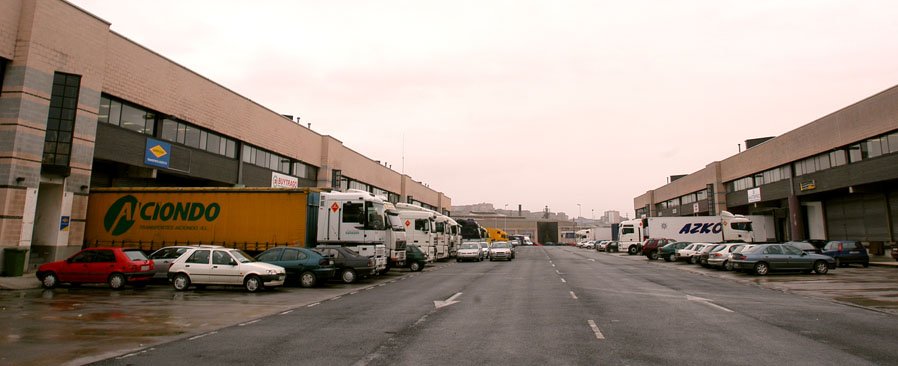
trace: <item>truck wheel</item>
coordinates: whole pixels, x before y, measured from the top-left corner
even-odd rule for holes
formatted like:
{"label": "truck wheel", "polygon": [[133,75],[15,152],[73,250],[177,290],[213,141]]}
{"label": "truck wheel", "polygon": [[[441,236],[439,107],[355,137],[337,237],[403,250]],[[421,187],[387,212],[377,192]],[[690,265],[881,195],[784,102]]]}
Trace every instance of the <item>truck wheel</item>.
{"label": "truck wheel", "polygon": [[189,276],[180,272],[179,274],[175,275],[172,281],[172,284],[175,290],[179,291],[183,291],[189,288],[191,282]]}
{"label": "truck wheel", "polygon": [[310,288],[315,286],[317,281],[316,277],[312,272],[306,271],[307,272],[303,272],[300,276],[300,283],[301,287],[306,288]]}
{"label": "truck wheel", "polygon": [[245,279],[244,284],[245,289],[249,292],[257,292],[264,289],[262,279],[255,275],[250,275]]}
{"label": "truck wheel", "polygon": [[391,267],[388,267],[384,269],[379,272],[380,275],[384,275],[389,272],[390,268]]}
{"label": "truck wheel", "polygon": [[769,268],[767,264],[763,262],[758,262],[754,267],[754,272],[758,275],[762,276],[767,274],[769,270]]}
{"label": "truck wheel", "polygon": [[826,262],[824,261],[816,261],[814,265],[814,271],[818,274],[826,274],[828,271],[828,266]]}
{"label": "truck wheel", "polygon": [[51,289],[57,286],[59,282],[58,277],[52,272],[50,272],[42,276],[41,282],[43,287],[49,289]]}
{"label": "truck wheel", "polygon": [[347,268],[341,272],[340,277],[343,282],[349,284],[353,283],[357,281],[357,275],[356,273],[353,269]]}
{"label": "truck wheel", "polygon": [[120,273],[113,273],[108,279],[108,284],[113,290],[117,290],[122,289],[127,281],[125,277]]}
{"label": "truck wheel", "polygon": [[638,248],[634,245],[630,245],[628,249],[628,254],[631,255],[635,255],[637,254],[637,250]]}

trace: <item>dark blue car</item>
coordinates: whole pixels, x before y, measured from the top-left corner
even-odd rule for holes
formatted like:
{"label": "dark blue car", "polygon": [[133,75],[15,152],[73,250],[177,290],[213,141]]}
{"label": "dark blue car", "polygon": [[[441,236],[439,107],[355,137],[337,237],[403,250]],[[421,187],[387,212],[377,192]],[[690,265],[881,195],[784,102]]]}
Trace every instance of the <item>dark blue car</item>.
{"label": "dark blue car", "polygon": [[823,254],[834,258],[836,265],[840,267],[855,263],[861,264],[864,268],[869,266],[870,259],[867,251],[860,242],[847,240],[838,240],[836,241],[829,241],[823,248]]}
{"label": "dark blue car", "polygon": [[303,287],[313,287],[317,284],[326,281],[334,276],[335,272],[335,268],[333,260],[329,257],[325,257],[314,251],[305,248],[293,247],[279,247],[267,250],[256,257],[256,260],[280,266],[286,270],[286,280],[289,282],[298,282]]}

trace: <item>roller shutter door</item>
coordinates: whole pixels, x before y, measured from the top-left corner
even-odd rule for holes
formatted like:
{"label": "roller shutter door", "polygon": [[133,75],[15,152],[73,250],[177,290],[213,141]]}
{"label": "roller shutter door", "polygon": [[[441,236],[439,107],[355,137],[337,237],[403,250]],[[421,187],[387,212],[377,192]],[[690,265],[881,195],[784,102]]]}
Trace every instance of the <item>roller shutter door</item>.
{"label": "roller shutter door", "polygon": [[856,193],[824,201],[827,229],[827,237],[831,240],[885,241],[889,240],[889,233],[888,220],[886,216],[886,195],[879,193]]}

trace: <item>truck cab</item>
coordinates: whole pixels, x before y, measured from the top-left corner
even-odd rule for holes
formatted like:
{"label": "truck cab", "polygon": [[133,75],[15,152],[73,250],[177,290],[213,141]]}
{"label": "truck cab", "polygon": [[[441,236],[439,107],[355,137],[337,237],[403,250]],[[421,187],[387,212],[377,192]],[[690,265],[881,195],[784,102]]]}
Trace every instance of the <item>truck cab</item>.
{"label": "truck cab", "polygon": [[425,254],[426,262],[432,262],[437,258],[435,229],[435,215],[430,212],[406,209],[396,204],[399,211],[399,218],[401,223],[405,228],[407,245],[415,245]]}
{"label": "truck cab", "polygon": [[384,201],[364,191],[351,191],[347,192],[333,192],[321,193],[318,213],[317,242],[321,244],[342,245],[364,256],[374,259],[377,271],[382,274],[387,268],[386,236],[388,231],[386,222],[388,218]]}
{"label": "truck cab", "polygon": [[646,229],[642,218],[623,221],[619,224],[619,238],[617,250],[626,252],[630,255],[634,255],[640,252],[642,248],[642,243],[646,235]]}

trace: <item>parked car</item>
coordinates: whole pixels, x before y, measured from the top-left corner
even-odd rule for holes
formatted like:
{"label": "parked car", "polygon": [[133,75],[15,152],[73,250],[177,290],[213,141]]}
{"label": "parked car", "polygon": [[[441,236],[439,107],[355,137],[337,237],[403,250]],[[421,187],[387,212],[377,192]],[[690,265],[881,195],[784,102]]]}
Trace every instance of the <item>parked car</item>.
{"label": "parked car", "polygon": [[664,246],[659,249],[659,256],[668,262],[674,262],[678,260],[677,251],[684,248],[693,243],[687,242],[672,242]]}
{"label": "parked car", "polygon": [[732,251],[740,247],[745,244],[739,243],[728,243],[720,245],[711,251],[707,260],[707,265],[710,267],[720,269],[726,269],[728,265],[732,269],[730,262],[729,263]]}
{"label": "parked car", "polygon": [[753,271],[756,275],[765,275],[772,271],[789,270],[809,273],[813,271],[819,274],[826,274],[829,269],[835,268],[835,260],[830,256],[815,254],[809,254],[791,245],[783,244],[762,244],[750,248],[744,249],[740,252],[733,255],[733,264],[734,268]]}
{"label": "parked car", "polygon": [[300,286],[306,288],[313,287],[332,278],[336,272],[334,265],[333,259],[327,258],[316,252],[306,248],[292,247],[279,247],[269,249],[257,256],[255,260],[282,267],[286,270],[286,282],[298,282]]}
{"label": "parked car", "polygon": [[353,283],[357,281],[359,276],[366,277],[377,274],[376,267],[374,259],[363,256],[352,250],[344,247],[336,246],[319,246],[312,250],[325,257],[333,261],[336,275],[334,277],[345,283]]}
{"label": "parked car", "polygon": [[670,243],[677,242],[673,239],[657,238],[651,238],[644,241],[642,247],[642,252],[648,259],[652,260],[656,260],[662,257],[658,249]]}
{"label": "parked car", "polygon": [[494,242],[490,247],[489,257],[490,261],[499,260],[506,260],[510,261],[514,259],[512,250],[511,249],[511,245],[507,242]]}
{"label": "parked car", "polygon": [[153,276],[154,264],[138,249],[108,248],[101,247],[84,249],[65,260],[43,264],[39,266],[36,275],[45,288],[54,288],[60,283],[78,284],[83,283],[108,283],[111,288],[117,290],[123,288],[127,283],[139,288],[145,286],[148,280]]}
{"label": "parked car", "polygon": [[677,256],[679,260],[684,260],[694,264],[693,258],[697,252],[701,250],[705,246],[709,244],[703,243],[693,243],[682,249],[677,251]]}
{"label": "parked car", "polygon": [[791,245],[807,253],[818,254],[823,254],[823,251],[812,243],[805,241],[792,241],[784,243],[790,245]]}
{"label": "parked car", "polygon": [[[183,254],[189,249],[198,247],[196,246],[172,246],[159,249],[150,254],[149,258],[154,264],[153,279],[167,279],[168,270],[172,262]],[[221,246],[212,246],[215,247],[221,248]]]}
{"label": "parked car", "polygon": [[603,240],[596,243],[595,248],[598,251],[605,251],[607,247],[610,240]]}
{"label": "parked car", "polygon": [[286,276],[285,269],[279,266],[256,261],[249,255],[238,249],[207,247],[191,248],[172,263],[169,269],[168,277],[176,291],[185,291],[192,285],[228,285],[243,286],[248,292],[256,292],[269,287],[283,286]]}
{"label": "parked car", "polygon": [[697,255],[698,258],[696,262],[703,267],[709,267],[708,262],[709,256],[710,258],[710,253],[719,247],[723,246],[725,244],[710,244],[702,249]]}
{"label": "parked car", "polygon": [[869,267],[869,254],[862,244],[856,241],[844,240],[839,240],[837,241],[829,241],[823,248],[823,254],[832,257],[838,267],[847,266],[853,263],[858,263],[865,267]]}
{"label": "parked car", "polygon": [[588,249],[595,249],[595,246],[596,242],[594,241],[589,241],[583,244],[583,248]]}
{"label": "parked car", "polygon": [[456,258],[457,262],[466,261],[482,261],[481,250],[479,243],[466,242],[462,244],[457,253]]}
{"label": "parked car", "polygon": [[893,245],[891,249],[891,257],[896,260],[898,260],[898,246]]}
{"label": "parked car", "polygon": [[426,257],[423,251],[415,245],[406,245],[406,256],[405,267],[415,272],[422,271],[426,264]]}
{"label": "parked car", "polygon": [[485,241],[481,241],[483,242],[479,242],[479,243],[481,247],[481,255],[483,259],[488,259],[489,257],[490,244]]}
{"label": "parked car", "polygon": [[615,252],[615,253],[619,251],[619,242],[617,241],[610,241],[605,245],[604,250],[606,252]]}
{"label": "parked car", "polygon": [[742,271],[734,267],[732,263],[735,256],[740,253],[744,250],[747,250],[754,247],[759,244],[745,244],[739,243],[734,246],[731,251],[727,261],[723,268],[726,270],[731,271],[735,270],[736,271]]}

